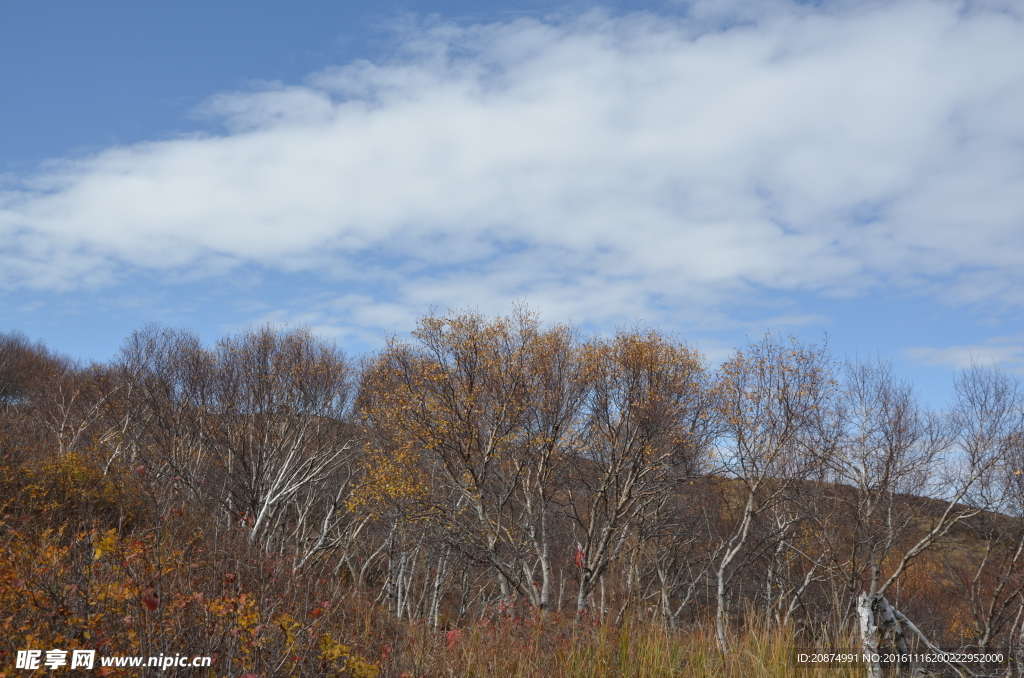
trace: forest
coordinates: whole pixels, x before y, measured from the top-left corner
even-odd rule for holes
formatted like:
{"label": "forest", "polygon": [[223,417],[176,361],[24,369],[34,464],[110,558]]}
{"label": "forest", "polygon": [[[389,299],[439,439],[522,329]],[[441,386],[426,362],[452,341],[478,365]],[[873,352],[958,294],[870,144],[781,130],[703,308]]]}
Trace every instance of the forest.
{"label": "forest", "polygon": [[[502,318],[469,311],[423,315],[408,338],[390,337],[376,353],[353,357],[309,330],[254,326],[207,346],[190,330],[150,326],[134,332],[110,362],[83,365],[15,331],[0,335],[0,677],[31,674],[14,666],[17,651],[86,648],[107,655],[211,656],[210,668],[97,668],[97,675],[266,676],[747,676],[1018,675],[1012,658],[1024,641],[1024,395],[1013,374],[978,363],[959,372],[944,406],[933,409],[885,361],[841,361],[823,346],[771,333],[740,348],[715,367],[687,342],[640,325],[600,336],[567,324],[544,324],[530,308],[516,308]],[[797,667],[794,657],[802,649],[882,656],[839,667]],[[999,662],[973,662],[976,654],[1002,657]]]}

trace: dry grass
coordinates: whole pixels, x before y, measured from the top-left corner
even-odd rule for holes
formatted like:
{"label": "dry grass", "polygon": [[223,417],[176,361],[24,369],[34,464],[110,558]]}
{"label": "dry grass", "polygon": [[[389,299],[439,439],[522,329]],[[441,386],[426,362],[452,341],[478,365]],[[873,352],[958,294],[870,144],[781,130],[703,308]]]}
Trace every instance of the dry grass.
{"label": "dry grass", "polygon": [[724,655],[718,649],[710,626],[675,631],[650,623],[627,623],[615,628],[610,624],[581,624],[551,615],[527,619],[505,619],[493,624],[484,620],[454,633],[430,630],[420,625],[411,626],[409,636],[384,664],[384,676],[399,678],[466,676],[482,678],[670,677],[719,678],[779,678],[786,676],[843,678],[861,675],[863,671],[851,668],[798,669],[792,665],[793,636],[784,630],[753,627],[735,637],[730,652]]}

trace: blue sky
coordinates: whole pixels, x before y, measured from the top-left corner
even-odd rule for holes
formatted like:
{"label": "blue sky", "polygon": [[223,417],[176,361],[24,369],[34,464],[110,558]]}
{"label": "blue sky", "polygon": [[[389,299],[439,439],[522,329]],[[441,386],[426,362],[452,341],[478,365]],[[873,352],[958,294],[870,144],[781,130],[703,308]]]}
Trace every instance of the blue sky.
{"label": "blue sky", "polygon": [[18,329],[85,360],[111,358],[129,331],[150,322],[195,328],[209,341],[251,323],[306,324],[354,353],[375,349],[387,333],[406,333],[427,310],[471,307],[495,315],[524,300],[550,321],[569,320],[599,332],[640,321],[695,342],[713,361],[767,330],[828,342],[839,355],[890,358],[934,400],[942,399],[956,369],[973,358],[1024,371],[1024,6],[1018,3],[911,0],[827,2],[560,3],[535,2],[272,3],[7,3],[0,20],[0,330]]}

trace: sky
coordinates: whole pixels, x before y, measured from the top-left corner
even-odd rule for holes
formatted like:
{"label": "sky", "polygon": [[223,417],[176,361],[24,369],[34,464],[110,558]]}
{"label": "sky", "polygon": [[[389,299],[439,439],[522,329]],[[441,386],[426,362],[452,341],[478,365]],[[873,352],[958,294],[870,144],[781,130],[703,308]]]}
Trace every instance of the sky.
{"label": "sky", "polygon": [[641,323],[694,343],[714,362],[768,331],[828,345],[838,357],[889,359],[933,401],[945,398],[957,370],[973,360],[1024,373],[1024,3],[938,0],[588,3],[547,1],[266,2],[64,3],[43,0],[0,8],[0,331],[19,330],[83,361],[111,359],[129,333],[149,323],[192,328],[209,342],[254,323],[310,327],[354,354],[376,350],[388,334],[406,335],[424,313],[469,308],[496,316],[523,302],[549,320],[604,333]]}

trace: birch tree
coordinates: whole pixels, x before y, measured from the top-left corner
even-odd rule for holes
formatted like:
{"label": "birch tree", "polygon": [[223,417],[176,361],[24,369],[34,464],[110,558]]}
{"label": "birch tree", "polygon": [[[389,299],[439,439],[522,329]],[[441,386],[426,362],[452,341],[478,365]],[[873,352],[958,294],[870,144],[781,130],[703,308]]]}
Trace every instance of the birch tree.
{"label": "birch tree", "polygon": [[280,331],[265,325],[219,341],[213,353],[214,373],[207,402],[203,441],[228,481],[228,502],[231,509],[243,515],[250,526],[249,539],[255,543],[266,533],[289,537],[300,528],[304,550],[321,548],[328,542],[337,520],[342,519],[351,476],[349,463],[357,451],[358,437],[350,419],[355,382],[354,368],[332,344],[313,337],[307,330]]}
{"label": "birch tree", "polygon": [[132,336],[121,355],[121,371],[147,405],[145,451],[156,471],[187,486],[191,495],[247,527],[250,542],[269,544],[270,537],[288,540],[298,549],[298,562],[330,543],[340,524],[350,518],[344,509],[351,478],[352,458],[357,451],[357,432],[349,419],[354,385],[354,368],[332,344],[313,337],[307,330],[281,331],[268,326],[226,337],[210,351],[192,333],[152,327]]}
{"label": "birch tree", "polygon": [[624,538],[644,515],[646,508],[666,490],[665,481],[672,467],[695,470],[705,464],[711,413],[705,365],[698,352],[651,331],[620,332],[611,341],[595,341],[587,346],[588,396],[585,445],[569,479],[569,506],[578,544],[575,558],[578,572],[577,611],[583,613],[588,609],[590,596],[619,551]]}
{"label": "birch tree", "polygon": [[[841,564],[851,588],[850,605],[855,608],[864,651],[875,654],[886,637],[902,652],[906,649],[906,632],[914,633],[928,648],[936,646],[894,605],[887,594],[919,556],[947,535],[954,525],[980,514],[989,506],[969,501],[981,481],[995,468],[1002,452],[991,432],[990,406],[976,372],[963,373],[956,382],[954,402],[947,420],[922,410],[910,385],[895,378],[890,365],[883,363],[849,363],[845,368],[843,420],[845,429],[839,445],[823,458],[841,482],[853,488],[853,493],[835,493],[856,521],[855,535],[848,558]],[[870,678],[882,675],[877,661],[867,667]]]}
{"label": "birch tree", "polygon": [[970,535],[975,538],[970,547],[960,547],[946,557],[947,571],[957,593],[967,603],[974,629],[974,642],[982,653],[988,651],[1001,633],[1020,623],[1020,611],[1024,602],[1024,433],[1024,401],[1018,380],[997,367],[986,368],[974,363],[962,373],[956,384],[956,406],[952,412],[953,425],[967,465],[974,459],[989,457],[993,463],[985,465],[965,497],[972,506],[989,508],[966,522]]}
{"label": "birch tree", "polygon": [[561,469],[579,428],[577,420],[583,401],[577,339],[572,327],[541,328],[536,316],[520,308],[509,317],[490,320],[475,312],[421,318],[412,343],[392,340],[367,371],[360,398],[362,419],[372,438],[372,471],[362,492],[376,492],[394,497],[414,497],[427,519],[443,524],[455,548],[492,568],[507,601],[514,592],[539,610],[549,607],[553,580],[551,532],[552,508]]}
{"label": "birch tree", "polygon": [[729,608],[733,584],[743,568],[741,556],[751,540],[755,519],[787,497],[792,486],[804,478],[810,466],[811,452],[819,442],[821,418],[827,415],[835,385],[827,352],[822,348],[768,335],[762,341],[738,352],[720,368],[718,404],[723,435],[719,442],[718,454],[724,481],[720,483],[725,499],[727,531],[720,538],[715,557],[716,599],[716,633],[721,649],[727,652]]}

